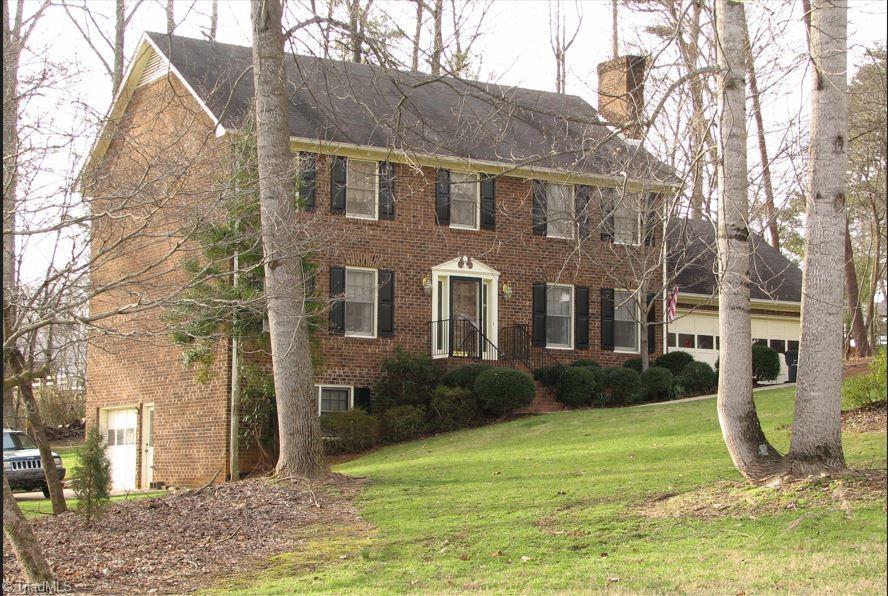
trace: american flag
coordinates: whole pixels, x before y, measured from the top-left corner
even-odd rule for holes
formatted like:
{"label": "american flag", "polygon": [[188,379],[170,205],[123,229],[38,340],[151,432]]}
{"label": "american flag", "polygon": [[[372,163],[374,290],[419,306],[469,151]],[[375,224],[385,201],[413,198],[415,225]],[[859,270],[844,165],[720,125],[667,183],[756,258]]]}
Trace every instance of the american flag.
{"label": "american flag", "polygon": [[678,286],[675,286],[669,294],[667,305],[667,321],[670,322],[675,319],[679,290]]}

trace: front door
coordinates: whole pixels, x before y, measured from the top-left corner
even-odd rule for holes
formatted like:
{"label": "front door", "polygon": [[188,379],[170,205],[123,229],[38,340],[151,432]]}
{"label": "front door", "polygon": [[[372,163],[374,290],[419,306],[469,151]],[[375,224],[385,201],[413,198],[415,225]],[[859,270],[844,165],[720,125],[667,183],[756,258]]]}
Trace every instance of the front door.
{"label": "front door", "polygon": [[116,490],[132,490],[136,488],[136,441],[137,409],[116,409],[107,411],[107,445],[106,450],[111,466],[112,488]]}
{"label": "front door", "polygon": [[153,463],[154,455],[153,438],[155,413],[155,409],[154,405],[146,405],[143,411],[142,440],[143,451],[142,468],[142,489],[149,489],[153,480]]}
{"label": "front door", "polygon": [[480,334],[483,327],[482,288],[480,279],[476,278],[450,277],[450,309],[451,331],[450,343],[452,356],[480,357],[481,341]]}

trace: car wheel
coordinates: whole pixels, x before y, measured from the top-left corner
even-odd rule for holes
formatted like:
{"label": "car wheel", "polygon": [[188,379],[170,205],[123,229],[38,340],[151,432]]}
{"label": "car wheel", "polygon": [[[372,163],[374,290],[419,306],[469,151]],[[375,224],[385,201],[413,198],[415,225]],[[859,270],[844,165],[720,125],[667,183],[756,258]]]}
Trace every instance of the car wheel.
{"label": "car wheel", "polygon": [[43,484],[41,488],[41,490],[45,498],[49,499],[50,498],[50,494],[48,486],[49,485]]}

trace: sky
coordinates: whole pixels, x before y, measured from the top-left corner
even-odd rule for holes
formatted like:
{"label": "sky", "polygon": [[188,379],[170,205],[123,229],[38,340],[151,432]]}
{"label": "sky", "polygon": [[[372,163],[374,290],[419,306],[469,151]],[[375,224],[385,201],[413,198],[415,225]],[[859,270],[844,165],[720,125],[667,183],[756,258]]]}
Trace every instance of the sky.
{"label": "sky", "polygon": [[[47,162],[49,172],[34,186],[49,201],[58,194],[53,188],[69,184],[74,162],[84,157],[96,132],[85,123],[97,123],[106,112],[111,98],[110,81],[96,56],[59,7],[50,10],[33,37],[40,54],[71,69],[69,77],[31,106],[30,119],[51,124],[58,135],[75,137],[76,143]],[[549,3],[542,0],[494,1],[486,15],[484,28],[475,49],[481,61],[475,67],[479,80],[552,91],[555,87],[555,66],[549,39]],[[579,35],[568,53],[567,92],[579,95],[595,106],[596,102],[596,65],[611,56],[611,0],[581,0],[561,3],[568,16],[570,31],[579,22]],[[780,0],[749,0],[750,29],[754,37],[760,32],[768,34],[768,56],[762,70],[805,54],[804,30],[800,20],[800,3]],[[888,3],[884,0],[849,0],[849,66],[858,62],[866,47],[885,43],[888,36]],[[776,80],[765,97],[765,121],[779,122],[807,110],[806,70],[796,69]],[[250,45],[250,6],[248,0],[219,0],[218,41]],[[127,57],[131,57],[142,31],[165,31],[165,0],[145,0],[134,17],[127,38]],[[209,25],[210,1],[176,0],[177,34],[201,38]],[[622,50],[645,51],[640,44],[645,17],[621,8],[619,25]],[[22,277],[39,277],[51,255],[50,245],[45,241],[28,241],[27,258],[22,268]],[[376,0],[374,7],[406,24],[411,20],[415,4],[401,0]],[[87,0],[104,27],[111,29],[114,5],[111,0]],[[307,0],[290,0],[291,12],[303,11]],[[770,133],[768,144],[780,144],[779,132]],[[654,89],[647,99],[649,104],[657,100]],[[37,0],[27,0],[32,11]],[[475,3],[472,8],[478,11],[483,4]],[[790,19],[782,17],[792,11]]]}

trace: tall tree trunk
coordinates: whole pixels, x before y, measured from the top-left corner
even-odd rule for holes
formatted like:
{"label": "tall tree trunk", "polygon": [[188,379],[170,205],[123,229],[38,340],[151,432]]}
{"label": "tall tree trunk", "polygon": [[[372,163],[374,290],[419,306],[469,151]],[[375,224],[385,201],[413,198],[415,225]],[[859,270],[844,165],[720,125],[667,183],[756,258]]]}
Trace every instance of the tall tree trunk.
{"label": "tall tree trunk", "polygon": [[276,471],[280,476],[315,478],[326,472],[319,419],[317,409],[304,298],[305,279],[301,256],[292,246],[298,237],[296,205],[292,199],[293,157],[290,152],[287,122],[286,82],[284,68],[284,37],[282,29],[282,8],[280,0],[253,0],[251,13],[253,33],[253,71],[256,102],[256,130],[260,185],[259,193],[262,239],[265,258],[265,281],[279,430],[279,457]]}
{"label": "tall tree trunk", "polygon": [[414,0],[416,4],[415,30],[414,34],[412,50],[412,58],[411,67],[413,71],[419,71],[419,56],[421,44],[422,24],[424,9],[424,0]]}
{"label": "tall tree trunk", "polygon": [[28,582],[32,584],[48,583],[54,579],[48,563],[45,558],[28,521],[24,517],[14,497],[4,470],[3,475],[3,523],[4,533],[10,540],[17,559],[21,565]]}
{"label": "tall tree trunk", "polygon": [[859,298],[859,287],[848,218],[846,217],[845,227],[844,260],[845,288],[847,299],[847,306],[851,314],[851,335],[855,344],[854,350],[857,356],[862,357],[870,356],[871,350]]}
{"label": "tall tree trunk", "polygon": [[612,0],[612,50],[613,58],[619,57],[619,41],[618,37],[619,33],[618,28],[618,0]]}
{"label": "tall tree trunk", "polygon": [[748,217],[744,60],[742,23],[744,18],[744,4],[731,0],[716,0],[718,64],[724,71],[719,74],[719,96],[718,235],[719,297],[720,365],[717,405],[719,419],[725,443],[736,467],[749,480],[759,482],[782,471],[782,458],[767,440],[761,428],[752,395],[751,328],[748,278],[750,247]]}
{"label": "tall tree trunk", "polygon": [[122,79],[124,67],[125,53],[125,33],[127,24],[127,20],[125,14],[125,0],[116,0],[115,13],[114,59],[112,77],[112,97],[117,91]]}
{"label": "tall tree trunk", "polygon": [[211,13],[210,22],[209,39],[212,41],[216,41],[218,22],[218,0],[212,0],[211,5]]}
{"label": "tall tree trunk", "polygon": [[362,62],[362,52],[363,46],[360,33],[361,25],[361,11],[360,0],[352,0],[349,6],[349,17],[351,57],[351,61],[357,63]]}
{"label": "tall tree trunk", "polygon": [[765,208],[767,219],[767,225],[770,244],[776,249],[780,249],[779,232],[776,217],[774,196],[768,152],[766,142],[761,105],[761,98],[756,75],[753,50],[746,20],[744,18],[743,29],[745,41],[746,69],[750,94],[752,102],[753,116],[756,122],[757,138],[762,171],[762,179],[765,197]]}
{"label": "tall tree trunk", "polygon": [[814,67],[812,71],[812,110],[808,169],[809,183],[806,210],[806,235],[802,298],[802,323],[796,403],[789,457],[792,474],[802,475],[844,470],[845,463],[841,440],[842,324],[842,286],[834,281],[843,268],[845,219],[845,197],[847,182],[847,4],[845,0],[814,0],[810,15],[810,52]]}
{"label": "tall tree trunk", "polygon": [[443,48],[443,33],[442,29],[443,11],[443,0],[434,0],[433,15],[434,30],[433,41],[433,47],[431,55],[431,74],[436,75],[441,75]]}
{"label": "tall tree trunk", "polygon": [[167,33],[170,34],[174,33],[175,26],[174,11],[174,0],[167,0],[166,7],[166,25]]}

